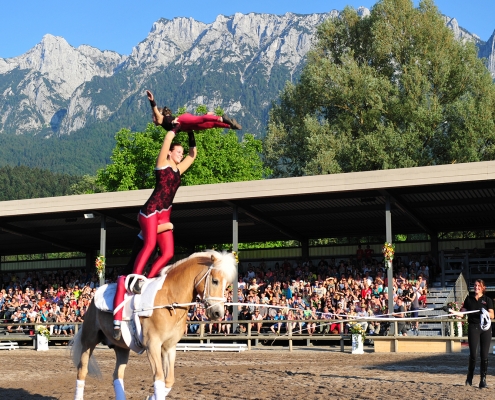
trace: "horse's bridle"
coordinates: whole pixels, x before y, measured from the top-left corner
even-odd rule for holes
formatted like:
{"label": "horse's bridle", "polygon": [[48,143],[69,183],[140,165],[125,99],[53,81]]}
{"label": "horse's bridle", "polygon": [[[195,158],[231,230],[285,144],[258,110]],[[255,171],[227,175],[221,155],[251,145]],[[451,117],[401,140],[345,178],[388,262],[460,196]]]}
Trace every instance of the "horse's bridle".
{"label": "horse's bridle", "polygon": [[204,288],[202,297],[200,294],[201,301],[205,306],[206,308],[210,308],[220,303],[224,303],[228,300],[224,297],[216,297],[210,296],[210,292],[209,279],[211,272],[215,268],[212,264],[207,270],[205,274],[197,281],[195,285],[196,290],[198,286],[204,279],[205,281]]}

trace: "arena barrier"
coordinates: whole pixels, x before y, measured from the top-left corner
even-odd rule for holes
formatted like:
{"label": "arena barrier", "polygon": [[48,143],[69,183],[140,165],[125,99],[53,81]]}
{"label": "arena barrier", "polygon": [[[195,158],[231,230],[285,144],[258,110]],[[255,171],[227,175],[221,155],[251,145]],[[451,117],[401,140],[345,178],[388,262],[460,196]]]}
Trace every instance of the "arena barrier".
{"label": "arena barrier", "polygon": [[[254,346],[273,346],[282,345],[292,351],[294,345],[301,346],[313,346],[340,345],[340,351],[345,352],[345,345],[350,346],[351,335],[343,333],[346,321],[340,320],[302,320],[301,322],[310,323],[315,322],[318,326],[322,323],[340,323],[340,334],[324,334],[316,333],[310,336],[304,329],[300,335],[297,329],[282,330],[280,335],[274,334],[269,330],[269,326],[273,325],[276,321],[263,321],[264,329],[262,333],[253,332],[251,322],[237,321],[221,321],[220,324],[230,324],[233,328],[239,325],[246,325],[246,331],[241,333],[230,333],[226,335],[222,333],[207,333],[207,325],[220,323],[207,321],[187,321],[188,325],[195,324],[199,325],[198,331],[193,334],[189,333],[184,335],[179,343],[179,347],[186,343],[210,344],[215,343],[246,344],[248,351]],[[375,335],[367,335],[367,345],[376,352],[459,352],[461,348],[461,342],[467,342],[467,336],[457,337],[453,335],[455,320],[444,318],[423,319],[419,318],[420,323],[442,323],[444,327],[449,326],[451,334],[447,336],[443,333],[448,329],[442,329],[442,334],[437,336],[399,336],[395,334],[385,336]],[[35,348],[36,338],[32,323],[19,324],[7,323],[0,323],[0,343],[16,342],[18,347]],[[73,335],[52,335],[49,340],[49,346],[64,345],[72,339]],[[393,321],[394,328],[391,332],[398,332],[397,324],[401,322],[398,318],[397,321]],[[12,326],[12,333],[6,334],[6,326]],[[81,323],[74,323],[76,334]],[[383,319],[378,318],[366,320],[383,322]],[[495,346],[495,337],[492,341],[492,346]],[[294,320],[290,322],[299,322],[299,320]],[[18,331],[19,326],[23,331]],[[50,326],[45,322],[44,326]],[[415,319],[408,318],[413,322]]]}
{"label": "arena barrier", "polygon": [[0,342],[0,350],[14,350],[19,349],[18,343],[17,342],[13,342],[10,341],[6,342]]}
{"label": "arena barrier", "polygon": [[247,344],[227,343],[203,343],[205,344],[197,343],[179,343],[175,346],[177,351],[208,351],[212,352],[217,351],[228,351],[241,352],[247,350]]}

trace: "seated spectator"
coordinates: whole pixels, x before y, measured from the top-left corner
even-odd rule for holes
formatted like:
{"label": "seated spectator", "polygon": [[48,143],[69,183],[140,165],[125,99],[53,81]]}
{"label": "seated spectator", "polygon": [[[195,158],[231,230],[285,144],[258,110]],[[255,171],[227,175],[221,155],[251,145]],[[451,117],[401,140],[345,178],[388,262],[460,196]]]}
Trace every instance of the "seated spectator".
{"label": "seated spectator", "polygon": [[[189,319],[192,322],[197,322],[202,321],[201,310],[199,307],[196,307]],[[201,324],[197,323],[192,323],[190,324],[189,325],[189,332],[193,334],[196,334]]]}
{"label": "seated spectator", "polygon": [[55,325],[56,321],[56,317],[52,311],[50,309],[48,312],[48,317],[47,315],[46,322],[51,336],[52,335],[54,334]]}
{"label": "seated spectator", "polygon": [[421,292],[421,294],[419,298],[420,307],[425,308],[427,303],[427,298],[426,293],[427,295],[427,291],[426,289],[422,289]]}
{"label": "seated spectator", "polygon": [[[277,322],[270,327],[270,329],[273,333],[277,333],[279,336],[282,327],[285,325],[280,322]],[[280,309],[278,309],[276,316],[272,319],[275,321],[281,321],[285,319],[283,315],[282,314],[282,310]],[[274,331],[276,330],[277,332]]]}
{"label": "seated spectator", "polygon": [[[219,332],[225,333],[224,334],[225,336],[230,334],[231,328],[232,330],[232,325],[231,323],[227,323],[223,324],[219,323]],[[232,316],[228,308],[226,307],[225,306],[224,318],[223,316],[222,321],[228,321],[228,322],[232,321]]]}
{"label": "seated spectator", "polygon": [[[252,320],[252,316],[247,306],[243,306],[240,313],[239,312],[238,319],[240,321],[248,321]],[[248,328],[247,324],[243,323],[239,323],[239,329],[241,333],[246,333],[248,329]]]}
{"label": "seated spectator", "polygon": [[311,308],[310,306],[310,311],[309,315],[307,319],[312,321],[308,321],[307,324],[307,330],[309,335],[313,335],[316,331],[317,323],[313,320],[317,320],[318,318],[316,310],[316,307],[312,306]]}
{"label": "seated spectator", "polygon": [[[252,320],[255,321],[262,321],[263,319],[263,317],[261,313],[260,312],[259,308],[257,308],[254,310],[254,314],[252,316]],[[256,322],[251,324],[253,330],[253,327],[257,333],[260,334],[263,323],[261,322]]]}
{"label": "seated spectator", "polygon": [[319,318],[322,322],[319,323],[319,333],[322,334],[328,334],[330,331],[330,324],[326,321],[333,319],[328,307],[324,307],[323,311],[320,315],[320,318]]}
{"label": "seated spectator", "polygon": [[366,332],[368,327],[368,322],[362,319],[367,319],[369,316],[367,303],[362,303],[360,307],[360,309],[357,313],[357,321],[356,323],[360,325],[363,329],[364,332]]}

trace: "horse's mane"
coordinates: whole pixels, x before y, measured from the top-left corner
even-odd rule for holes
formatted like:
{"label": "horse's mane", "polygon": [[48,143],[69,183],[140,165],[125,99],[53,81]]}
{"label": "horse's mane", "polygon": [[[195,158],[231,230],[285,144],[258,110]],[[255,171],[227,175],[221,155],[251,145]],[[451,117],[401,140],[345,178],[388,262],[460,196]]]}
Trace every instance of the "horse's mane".
{"label": "horse's mane", "polygon": [[211,264],[212,255],[215,259],[214,267],[220,269],[224,273],[226,280],[230,283],[236,282],[237,276],[237,262],[234,254],[224,251],[221,253],[214,250],[205,250],[207,251],[194,253],[188,257],[180,260],[162,269],[160,273],[162,275],[166,274],[177,268],[178,268],[191,261],[192,259],[199,258],[205,259],[206,262]]}

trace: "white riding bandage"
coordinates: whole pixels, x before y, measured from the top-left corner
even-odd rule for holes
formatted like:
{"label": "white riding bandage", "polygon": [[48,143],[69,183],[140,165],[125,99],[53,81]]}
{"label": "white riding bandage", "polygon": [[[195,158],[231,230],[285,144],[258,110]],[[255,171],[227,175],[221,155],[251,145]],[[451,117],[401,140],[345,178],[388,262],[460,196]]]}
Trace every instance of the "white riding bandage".
{"label": "white riding bandage", "polygon": [[74,400],[82,400],[83,398],[84,393],[85,381],[83,380],[76,380],[76,390]]}
{"label": "white riding bandage", "polygon": [[151,399],[154,400],[165,400],[165,399],[169,392],[170,392],[171,388],[166,388],[165,386],[165,382],[163,381],[158,380],[154,382],[154,394]]}
{"label": "white riding bandage", "polygon": [[115,379],[113,383],[114,387],[115,396],[116,400],[126,400],[126,398],[124,388],[124,384],[123,379]]}
{"label": "white riding bandage", "polygon": [[480,321],[481,329],[485,331],[487,331],[491,326],[491,321],[490,316],[486,309],[482,308],[484,309],[481,309]]}

